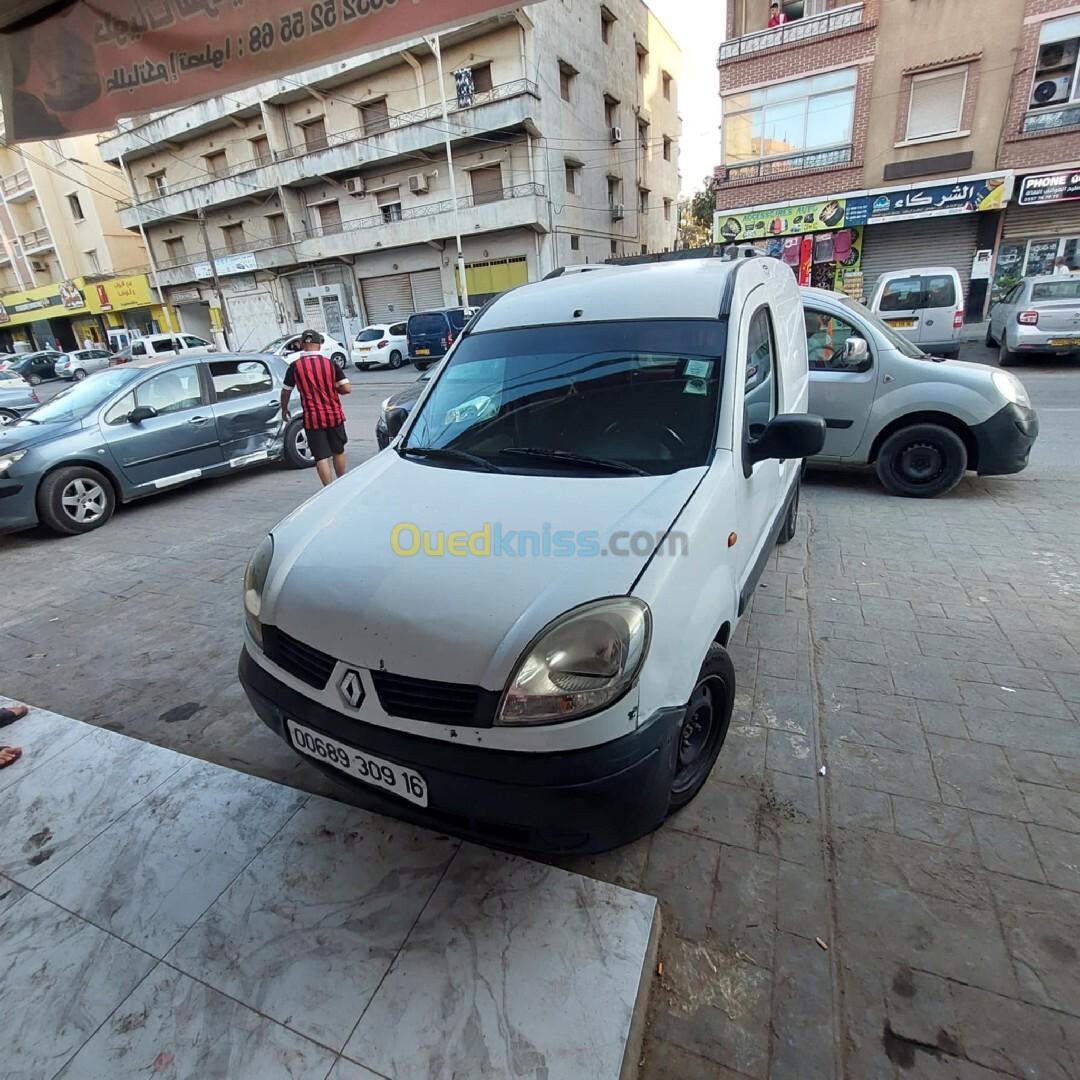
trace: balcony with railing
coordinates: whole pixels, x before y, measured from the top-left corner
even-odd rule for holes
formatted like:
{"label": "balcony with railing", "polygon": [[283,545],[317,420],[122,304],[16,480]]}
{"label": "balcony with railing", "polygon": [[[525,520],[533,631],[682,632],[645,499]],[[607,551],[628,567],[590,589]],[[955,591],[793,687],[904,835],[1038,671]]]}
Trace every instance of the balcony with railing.
{"label": "balcony with railing", "polygon": [[[341,222],[330,227],[310,227],[287,239],[256,238],[211,251],[219,274],[245,272],[436,241],[454,235],[454,201],[449,199],[397,209],[388,207],[381,213]],[[458,218],[463,235],[518,228],[547,231],[546,188],[539,183],[527,183],[457,199]],[[204,252],[197,251],[176,260],[158,260],[159,280],[164,287],[210,276],[210,268]]]}
{"label": "balcony with railing", "polygon": [[749,33],[722,43],[719,50],[718,65],[762,54],[780,47],[817,40],[824,36],[860,26],[863,21],[863,2],[838,7],[823,13],[784,23],[778,26]]}
{"label": "balcony with railing", "polygon": [[729,184],[742,181],[774,179],[795,171],[816,170],[852,163],[854,157],[851,144],[824,150],[808,151],[723,167],[717,177],[718,182]]}
{"label": "balcony with railing", "polygon": [[[118,203],[121,223],[128,228],[190,213],[200,207],[237,201],[316,178],[394,162],[442,146],[445,137],[441,103],[389,116],[374,129],[359,127],[329,134],[315,145],[302,144],[185,179],[169,182],[166,190],[139,193],[135,199]],[[517,128],[529,121],[540,94],[537,83],[520,78],[475,94],[469,105],[448,104],[449,129],[453,140],[467,139],[490,132]]]}
{"label": "balcony with railing", "polygon": [[0,188],[6,201],[16,202],[34,195],[34,189],[31,177],[28,171],[23,168],[10,175],[0,178]]}
{"label": "balcony with railing", "polygon": [[53,242],[48,228],[42,227],[20,235],[19,239],[24,252],[28,255],[53,248]]}

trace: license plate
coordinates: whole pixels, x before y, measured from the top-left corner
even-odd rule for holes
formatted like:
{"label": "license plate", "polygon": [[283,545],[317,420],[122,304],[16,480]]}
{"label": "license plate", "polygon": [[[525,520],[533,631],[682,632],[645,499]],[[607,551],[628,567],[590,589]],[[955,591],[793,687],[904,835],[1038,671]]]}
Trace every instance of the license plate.
{"label": "license plate", "polygon": [[416,355],[430,355],[430,349],[426,348],[418,348],[416,351]]}
{"label": "license plate", "polygon": [[885,321],[891,326],[897,328],[911,328],[917,326],[917,321],[914,319],[890,319]]}
{"label": "license plate", "polygon": [[365,345],[358,347],[357,351],[364,353],[371,351],[371,346]]}
{"label": "license plate", "polygon": [[287,726],[291,744],[299,752],[330,765],[364,783],[377,787],[419,806],[428,807],[428,791],[425,779],[415,771],[355,749],[299,724],[287,717]]}
{"label": "license plate", "polygon": [[1069,346],[1080,347],[1080,338],[1054,338],[1049,340],[1049,345],[1054,346]]}

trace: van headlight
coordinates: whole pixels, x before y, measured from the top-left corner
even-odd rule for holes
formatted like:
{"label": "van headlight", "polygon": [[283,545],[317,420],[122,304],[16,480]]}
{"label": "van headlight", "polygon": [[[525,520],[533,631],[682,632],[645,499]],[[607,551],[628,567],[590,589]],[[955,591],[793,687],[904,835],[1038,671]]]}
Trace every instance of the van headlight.
{"label": "van headlight", "polygon": [[1031,404],[1029,396],[1024,386],[1016,376],[1009,372],[998,369],[992,372],[992,380],[995,387],[1008,402],[1026,408],[1030,408]]}
{"label": "van headlight", "polygon": [[257,643],[262,647],[261,608],[262,594],[269,571],[274,551],[273,537],[268,535],[262,540],[249,561],[244,574],[244,608],[246,624],[250,634]]}
{"label": "van headlight", "polygon": [[500,725],[535,725],[571,720],[607,707],[623,695],[633,684],[647,654],[651,633],[651,615],[647,604],[630,596],[593,601],[562,615],[542,631],[522,656],[502,697],[496,722]]}

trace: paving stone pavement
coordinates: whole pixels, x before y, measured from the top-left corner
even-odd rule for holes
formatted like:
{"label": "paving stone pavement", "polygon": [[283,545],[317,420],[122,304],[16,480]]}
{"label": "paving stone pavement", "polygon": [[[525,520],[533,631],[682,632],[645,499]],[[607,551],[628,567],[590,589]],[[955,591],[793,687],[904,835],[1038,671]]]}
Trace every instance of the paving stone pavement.
{"label": "paving stone pavement", "polygon": [[[1080,494],[1071,471],[1034,468],[1016,478],[967,479],[946,499],[925,502],[889,498],[870,476],[811,472],[796,540],[776,552],[731,646],[740,685],[728,744],[699,798],[650,838],[598,857],[562,861],[569,868],[658,895],[664,905],[663,971],[654,982],[643,1080],[750,1078],[1080,1078]],[[107,529],[72,543],[35,536],[0,540],[6,595],[0,614],[1,692],[210,760],[343,800],[349,794],[301,763],[253,718],[234,676],[240,630],[239,573],[259,536],[312,491],[312,475],[265,471],[176,492],[121,513]],[[356,459],[373,449],[368,434],[391,378],[383,375],[349,401]]]}

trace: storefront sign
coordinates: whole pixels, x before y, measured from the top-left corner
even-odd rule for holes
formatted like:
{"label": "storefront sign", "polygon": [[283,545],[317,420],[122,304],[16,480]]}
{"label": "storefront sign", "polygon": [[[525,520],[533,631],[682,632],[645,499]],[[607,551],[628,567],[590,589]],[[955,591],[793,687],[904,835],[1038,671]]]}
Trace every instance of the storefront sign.
{"label": "storefront sign", "polygon": [[[219,276],[251,272],[257,269],[257,261],[255,253],[250,252],[224,256],[215,260],[215,266]],[[193,269],[196,277],[209,279],[212,275],[211,267],[209,262],[195,263]]]}
{"label": "storefront sign", "polygon": [[864,221],[868,224],[945,216],[1002,209],[1008,196],[1005,176],[967,178],[954,183],[913,187],[848,199],[847,206],[852,219],[865,213]]}
{"label": "storefront sign", "polygon": [[70,310],[82,310],[85,306],[84,296],[74,281],[69,280],[62,283],[59,288],[59,298],[64,308]]}
{"label": "storefront sign", "polygon": [[714,216],[714,242],[720,244],[791,234],[802,234],[843,228],[849,224],[861,224],[846,220],[846,200],[839,199],[782,206],[736,213],[716,212]]}
{"label": "storefront sign", "polygon": [[169,303],[174,304],[197,303],[201,301],[201,291],[197,288],[175,288],[168,291],[168,297]]}
{"label": "storefront sign", "polygon": [[146,275],[134,275],[129,277],[115,278],[86,287],[88,309],[93,313],[99,313],[147,306],[156,302],[151,292],[150,283]]}
{"label": "storefront sign", "polygon": [[2,299],[4,315],[0,317],[0,323],[16,324],[33,322],[43,317],[40,313],[44,310],[59,309],[49,314],[69,316],[92,314],[145,306],[153,303],[149,281],[145,275],[133,275],[128,277],[108,279],[102,282],[88,285],[83,277],[6,295]]}
{"label": "storefront sign", "polygon": [[1080,170],[1023,177],[1017,203],[1022,206],[1033,205],[1069,200],[1080,199]]}

